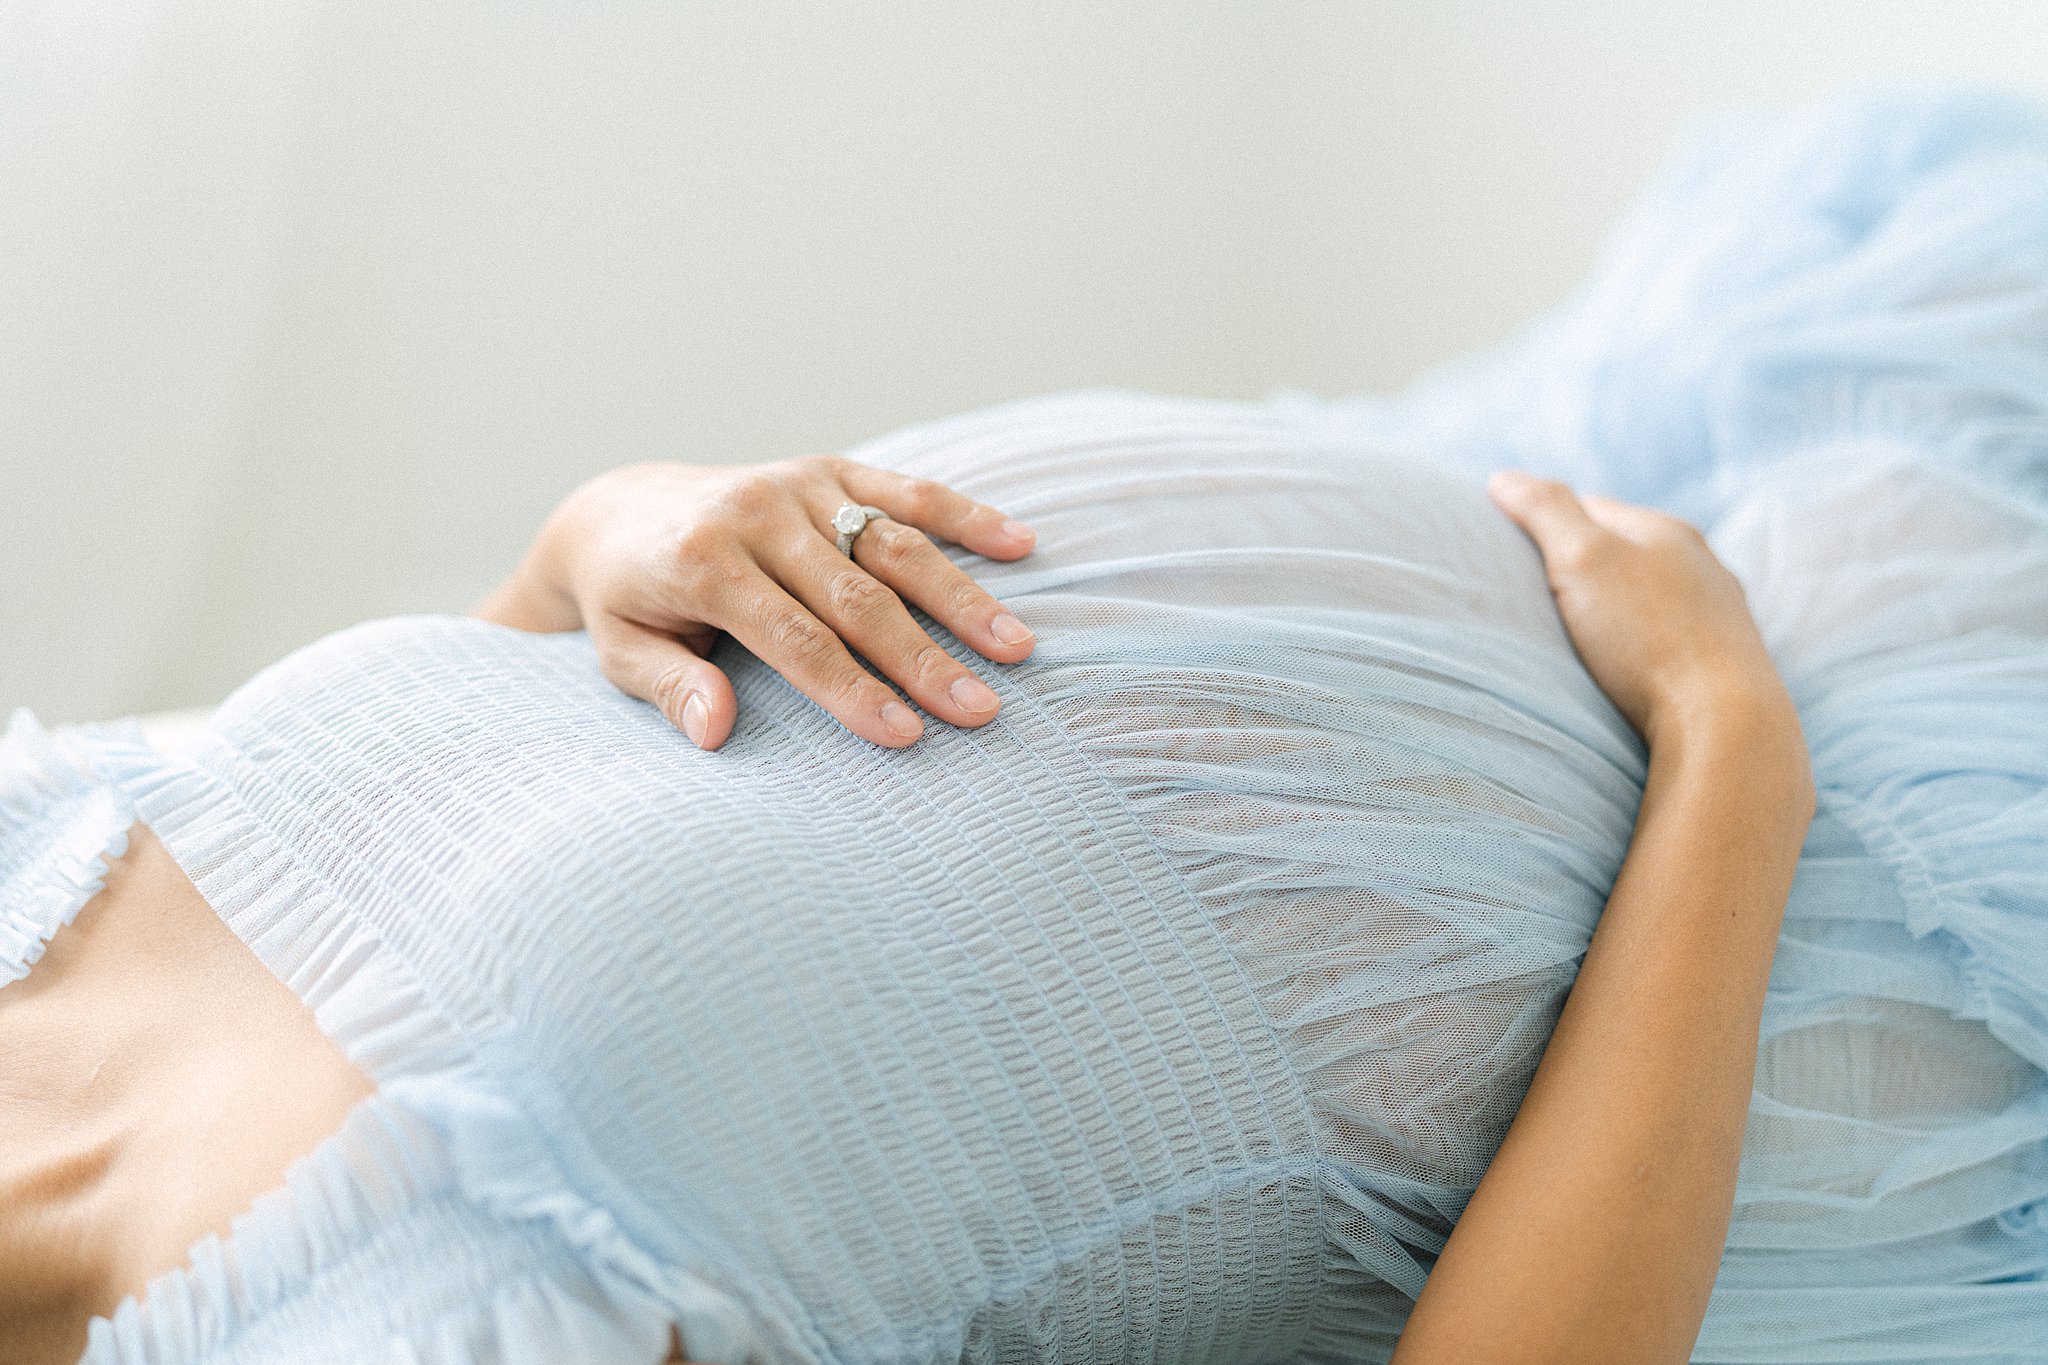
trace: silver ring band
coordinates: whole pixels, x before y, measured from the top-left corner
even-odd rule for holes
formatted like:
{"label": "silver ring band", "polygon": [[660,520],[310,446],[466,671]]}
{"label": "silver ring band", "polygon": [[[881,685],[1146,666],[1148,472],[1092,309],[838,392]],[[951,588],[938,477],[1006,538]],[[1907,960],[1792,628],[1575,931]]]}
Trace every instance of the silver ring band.
{"label": "silver ring band", "polygon": [[855,540],[871,521],[887,519],[887,514],[880,508],[848,502],[839,507],[831,519],[831,525],[837,533],[837,547],[842,554],[851,558]]}

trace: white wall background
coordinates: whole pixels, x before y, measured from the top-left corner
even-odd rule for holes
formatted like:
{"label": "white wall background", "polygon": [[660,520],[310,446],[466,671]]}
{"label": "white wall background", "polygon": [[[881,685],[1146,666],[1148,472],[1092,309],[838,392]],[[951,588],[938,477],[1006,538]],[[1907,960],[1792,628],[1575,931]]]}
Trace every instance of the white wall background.
{"label": "white wall background", "polygon": [[1959,74],[2048,93],[2048,6],[2034,0],[1010,0],[841,4],[831,0],[15,0],[0,11],[0,709],[28,703],[53,721],[213,700],[270,657],[343,623],[400,610],[462,610],[508,566],[554,498],[588,473],[630,458],[748,461],[842,446],[903,423],[1033,392],[1105,384],[1249,398],[1281,385],[1334,393],[1388,389],[1553,303],[1589,263],[1603,227],[1688,114],[1726,100],[1787,100],[1886,74]]}

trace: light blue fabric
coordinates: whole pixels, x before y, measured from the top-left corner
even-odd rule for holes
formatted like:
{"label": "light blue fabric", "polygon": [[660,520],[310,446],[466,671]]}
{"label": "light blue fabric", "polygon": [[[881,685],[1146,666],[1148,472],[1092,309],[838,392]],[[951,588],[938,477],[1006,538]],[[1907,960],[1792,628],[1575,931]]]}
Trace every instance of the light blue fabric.
{"label": "light blue fabric", "polygon": [[418,617],[344,631],[266,671],[229,701],[191,755],[160,756],[130,728],[46,734],[19,720],[0,754],[0,929],[16,975],[86,899],[131,817],[150,822],[223,917],[380,1082],[380,1092],[236,1229],[93,1330],[91,1363],[658,1360],[672,1320],[704,1360],[1380,1360],[1518,1104],[1624,851],[1644,770],[1641,746],[1576,665],[1527,542],[1486,504],[1473,476],[1510,461],[1688,512],[1741,576],[1802,709],[1822,792],[1773,977],[1736,1214],[1697,1361],[2048,1361],[2048,139],[2026,107],[1940,92],[1884,95],[1718,126],[1651,187],[1585,292],[1518,342],[1392,402],[1216,404],[1093,393],[1012,405],[884,437],[855,456],[949,480],[1040,528],[1030,560],[975,568],[1040,634],[1034,659],[1006,670],[963,656],[1005,697],[997,724],[886,753],[849,738],[759,664],[728,650],[743,717],[726,750],[701,755],[603,681],[582,636],[535,638],[476,622]]}

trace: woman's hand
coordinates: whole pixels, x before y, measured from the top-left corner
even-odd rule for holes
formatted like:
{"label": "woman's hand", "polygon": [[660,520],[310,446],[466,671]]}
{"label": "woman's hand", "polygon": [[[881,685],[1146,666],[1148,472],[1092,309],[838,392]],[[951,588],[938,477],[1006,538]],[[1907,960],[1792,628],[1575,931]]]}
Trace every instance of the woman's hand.
{"label": "woman's hand", "polygon": [[[757,466],[723,467],[653,464],[616,469],[581,486],[551,515],[519,569],[475,614],[534,632],[587,628],[606,676],[623,691],[650,702],[703,749],[715,749],[729,736],[738,708],[730,682],[706,657],[719,632],[729,633],[855,733],[881,746],[906,747],[923,733],[920,718],[851,656],[855,649],[930,713],[957,726],[981,726],[998,713],[997,696],[920,628],[903,604],[912,602],[992,661],[1017,662],[1032,653],[1033,634],[933,545],[925,530],[996,560],[1027,555],[1035,540],[1030,528],[941,485],[829,457],[810,457]],[[829,519],[847,502],[881,508],[890,519],[872,521],[856,536],[852,561],[838,552]]]}
{"label": "woman's hand", "polygon": [[1489,480],[1488,491],[1494,502],[1536,542],[1565,628],[1594,681],[1653,747],[1673,729],[1736,705],[1791,720],[1797,732],[1792,705],[1752,617],[1742,588],[1694,527],[1675,517],[1598,495],[1578,496],[1565,484],[1502,470]]}

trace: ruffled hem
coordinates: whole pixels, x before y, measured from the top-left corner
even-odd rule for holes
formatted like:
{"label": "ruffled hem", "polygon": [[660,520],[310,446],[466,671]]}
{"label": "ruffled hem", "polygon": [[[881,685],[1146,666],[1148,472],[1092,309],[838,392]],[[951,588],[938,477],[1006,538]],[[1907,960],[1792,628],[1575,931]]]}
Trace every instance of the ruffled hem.
{"label": "ruffled hem", "polygon": [[2012,1051],[2048,1074],[2048,814],[2048,642],[1988,639],[1929,649],[1916,668],[1895,655],[1879,656],[1849,675],[1838,672],[1822,701],[1802,712],[1816,768],[1831,808],[1893,873],[1906,904],[1906,929],[1947,949],[1965,993],[1959,1016],[1979,1020]]}
{"label": "ruffled hem", "polygon": [[648,1255],[601,1204],[574,1188],[540,1130],[500,1090],[470,1043],[439,1011],[414,975],[200,763],[221,747],[217,736],[201,736],[188,757],[166,757],[131,731],[104,731],[85,755],[171,851],[219,916],[311,1010],[323,1032],[379,1083],[379,1090],[231,1227],[95,1324],[84,1365],[186,1365],[244,1357],[243,1344],[289,1320],[317,1281],[347,1275],[368,1246],[411,1224],[478,1222],[526,1251],[483,1284],[476,1269],[506,1255],[480,1250],[483,1231],[433,1233],[461,1241],[463,1254],[416,1258],[422,1284],[405,1284],[416,1297],[441,1263],[468,1277],[464,1294],[445,1294],[429,1309],[396,1302],[381,1350],[418,1365],[534,1365],[566,1359],[659,1359],[673,1322],[699,1357],[747,1363],[767,1353],[759,1317],[705,1277]]}
{"label": "ruffled hem", "polygon": [[262,1197],[221,1237],[209,1237],[194,1247],[187,1265],[162,1274],[110,1316],[93,1322],[83,1365],[158,1365],[226,1359],[303,1359],[315,1335],[333,1336],[332,1323],[307,1321],[324,1306],[313,1301],[321,1284],[355,1275],[369,1246],[399,1248],[410,1271],[404,1288],[411,1317],[356,1325],[356,1340],[326,1343],[321,1350],[352,1360],[402,1360],[411,1365],[547,1365],[563,1360],[652,1362],[667,1350],[669,1313],[644,1286],[593,1271],[550,1236],[508,1235],[447,1201],[462,1197],[459,1153],[445,1146],[416,1103],[382,1091],[355,1109],[338,1132],[292,1168],[283,1187]]}
{"label": "ruffled hem", "polygon": [[25,977],[54,937],[101,891],[112,862],[125,854],[133,815],[108,784],[74,761],[25,709],[15,713],[0,746],[0,986]]}

